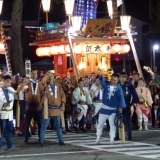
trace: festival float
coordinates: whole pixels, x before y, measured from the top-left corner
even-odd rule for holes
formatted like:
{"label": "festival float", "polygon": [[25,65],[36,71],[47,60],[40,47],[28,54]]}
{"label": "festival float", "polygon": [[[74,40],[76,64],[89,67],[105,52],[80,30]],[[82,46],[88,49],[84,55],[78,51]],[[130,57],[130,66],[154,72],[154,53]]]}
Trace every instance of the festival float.
{"label": "festival float", "polygon": [[143,77],[142,71],[139,62],[133,40],[131,31],[128,30],[130,24],[131,16],[124,15],[120,15],[121,27],[117,27],[117,18],[114,19],[113,2],[118,2],[115,0],[108,0],[106,4],[108,8],[110,19],[88,19],[83,27],[82,24],[82,16],[72,16],[73,9],[74,5],[74,0],[64,0],[66,9],[66,14],[68,17],[68,21],[61,25],[58,23],[48,23],[48,17],[47,15],[50,9],[50,0],[47,1],[43,0],[42,1],[43,8],[46,13],[46,22],[36,33],[36,39],[28,46],[37,46],[36,52],[37,56],[53,56],[55,74],[60,75],[66,75],[68,70],[67,65],[67,56],[70,56],[72,61],[74,74],[77,80],[81,77],[84,77],[85,75],[89,75],[94,72],[96,75],[98,72],[98,68],[102,69],[105,76],[106,77],[110,78],[112,73],[111,58],[111,54],[123,54],[128,53],[132,48],[132,50],[137,67],[137,69],[141,76]]}

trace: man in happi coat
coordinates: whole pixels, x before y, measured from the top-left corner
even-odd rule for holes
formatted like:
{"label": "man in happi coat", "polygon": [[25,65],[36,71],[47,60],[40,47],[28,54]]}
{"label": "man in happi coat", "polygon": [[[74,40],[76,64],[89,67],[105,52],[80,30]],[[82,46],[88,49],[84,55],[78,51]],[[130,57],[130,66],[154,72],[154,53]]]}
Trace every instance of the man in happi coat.
{"label": "man in happi coat", "polygon": [[83,132],[86,132],[85,128],[86,122],[86,117],[88,108],[89,107],[87,106],[92,104],[92,100],[88,88],[84,87],[84,83],[82,79],[79,79],[78,82],[78,86],[73,92],[72,99],[72,103],[74,106],[75,113],[77,116],[76,125],[77,133],[79,133],[79,129],[80,125],[81,124]]}
{"label": "man in happi coat", "polygon": [[100,111],[98,122],[97,131],[97,139],[95,143],[96,144],[100,144],[100,140],[102,133],[103,128],[107,118],[109,120],[110,130],[110,142],[111,144],[114,143],[114,139],[116,130],[115,122],[115,118],[118,108],[119,113],[122,113],[122,109],[126,107],[122,89],[120,85],[118,84],[117,83],[119,78],[117,74],[112,74],[111,79],[110,81],[106,81],[102,74],[102,72],[99,68],[99,80],[103,90],[102,103],[103,103],[101,108]]}
{"label": "man in happi coat", "polygon": [[23,83],[18,87],[17,91],[23,90],[24,92],[26,103],[26,108],[25,123],[24,136],[25,138],[24,143],[28,143],[29,136],[29,128],[32,117],[37,122],[38,128],[38,137],[40,133],[41,123],[41,116],[42,118],[41,106],[40,102],[41,96],[40,96],[41,94],[39,88],[39,80],[37,78],[37,70],[32,70],[30,79],[24,79]]}
{"label": "man in happi coat", "polygon": [[96,76],[96,79],[94,85],[93,83],[90,89],[90,90],[92,97],[93,105],[91,107],[92,117],[92,121],[93,129],[95,132],[97,128],[96,124],[98,119],[99,113],[99,111],[102,105],[102,90],[99,80],[99,76]]}
{"label": "man in happi coat", "polygon": [[10,76],[7,75],[3,77],[3,84],[0,88],[0,151],[3,151],[2,137],[4,136],[6,140],[7,144],[7,149],[10,150],[18,150],[19,148],[14,146],[12,140],[13,122],[13,110],[14,94],[16,91],[11,87],[11,83],[12,81]]}
{"label": "man in happi coat", "polygon": [[65,145],[65,142],[64,144],[62,134],[61,117],[61,112],[64,112],[65,109],[66,97],[63,91],[62,87],[60,83],[54,81],[54,77],[51,71],[50,71],[42,78],[40,86],[41,90],[44,91],[42,97],[42,105],[44,109],[45,105],[44,102],[46,97],[47,99],[48,107],[47,111],[48,111],[47,115],[48,114],[47,118],[45,118],[45,113],[43,108],[42,126],[40,132],[40,146],[42,146],[44,145],[44,141],[46,130],[48,126],[51,119],[53,119],[56,130],[57,135],[58,139],[59,145]]}

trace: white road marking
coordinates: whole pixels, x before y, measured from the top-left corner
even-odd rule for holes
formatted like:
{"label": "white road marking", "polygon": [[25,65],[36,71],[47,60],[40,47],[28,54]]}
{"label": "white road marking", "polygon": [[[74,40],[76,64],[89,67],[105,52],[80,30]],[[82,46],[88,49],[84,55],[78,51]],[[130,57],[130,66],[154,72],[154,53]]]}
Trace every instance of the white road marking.
{"label": "white road marking", "polygon": [[[81,134],[69,133],[65,135],[63,135],[63,137],[65,142],[72,145],[89,148],[95,150],[121,154],[124,155],[135,156],[145,158],[156,159],[160,157],[160,146],[157,146],[153,144],[149,144],[140,142],[136,142],[128,141],[124,142],[120,141],[116,141],[115,144],[110,145],[109,138],[106,138],[102,137],[101,140],[101,144],[99,145],[95,145],[96,136],[91,135],[87,134]],[[52,134],[50,131],[48,135],[48,132],[46,135],[47,141],[58,141],[56,133],[54,131]],[[31,138],[39,138],[35,136]],[[48,136],[49,135],[49,138]]]}
{"label": "white road marking", "polygon": [[54,152],[50,153],[44,153],[32,154],[28,154],[16,155],[12,155],[0,156],[0,158],[9,158],[13,157],[11,158],[16,157],[25,157],[38,156],[53,155],[67,154],[71,154],[86,153],[92,153],[97,151],[95,150],[89,150],[87,151],[79,151],[65,152],[56,152],[52,153]]}

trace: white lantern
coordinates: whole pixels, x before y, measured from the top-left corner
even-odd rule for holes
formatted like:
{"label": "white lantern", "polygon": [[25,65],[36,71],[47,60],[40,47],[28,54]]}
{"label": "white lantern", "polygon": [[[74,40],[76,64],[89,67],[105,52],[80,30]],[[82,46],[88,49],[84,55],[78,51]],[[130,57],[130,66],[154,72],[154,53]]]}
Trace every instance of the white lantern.
{"label": "white lantern", "polygon": [[107,53],[105,54],[109,53],[107,54],[111,53],[111,48],[110,44],[104,44],[102,47],[102,49],[103,53]]}
{"label": "white lantern", "polygon": [[97,43],[98,44],[93,45],[92,50],[93,53],[100,54],[102,51],[102,46],[101,45]]}
{"label": "white lantern", "polygon": [[73,26],[74,31],[80,31],[81,24],[82,20],[82,17],[80,16],[72,16],[71,18],[72,24],[72,28]]}
{"label": "white lantern", "polygon": [[50,55],[57,55],[59,51],[59,47],[57,46],[53,46],[51,47],[50,48]]}
{"label": "white lantern", "polygon": [[5,0],[0,0],[0,15],[2,13],[3,1]]}
{"label": "white lantern", "polygon": [[81,54],[83,50],[82,46],[78,44],[77,43],[74,47],[74,53],[77,54]]}
{"label": "white lantern", "polygon": [[36,54],[39,58],[40,57],[44,54],[41,52],[43,52],[42,48],[40,47],[36,49]]}
{"label": "white lantern", "polygon": [[43,56],[50,56],[50,47],[44,47],[43,50]]}
{"label": "white lantern", "polygon": [[85,44],[83,47],[83,52],[86,54],[90,54],[92,52],[92,48],[93,48],[91,44]]}
{"label": "white lantern", "polygon": [[106,1],[108,10],[109,17],[111,17],[112,19],[113,13],[113,9],[112,0],[108,0]]}
{"label": "white lantern", "polygon": [[72,15],[73,13],[73,11],[75,0],[64,0],[66,13],[68,15]]}
{"label": "white lantern", "polygon": [[68,53],[70,53],[70,49],[69,45],[65,45],[65,51],[66,55]]}
{"label": "white lantern", "polygon": [[42,1],[42,5],[44,12],[49,12],[50,10],[50,6],[51,0],[42,0],[41,3]]}
{"label": "white lantern", "polygon": [[119,53],[121,50],[121,46],[118,44],[116,44],[112,46],[112,50],[116,52],[117,53]]}
{"label": "white lantern", "polygon": [[122,30],[127,31],[129,28],[131,17],[132,16],[123,15],[121,17],[120,15],[121,26]]}
{"label": "white lantern", "polygon": [[130,46],[127,44],[123,44],[122,46],[121,44],[122,53],[128,53],[130,50]]}
{"label": "white lantern", "polygon": [[65,45],[60,45],[58,49],[58,51],[60,54],[64,54],[65,52]]}

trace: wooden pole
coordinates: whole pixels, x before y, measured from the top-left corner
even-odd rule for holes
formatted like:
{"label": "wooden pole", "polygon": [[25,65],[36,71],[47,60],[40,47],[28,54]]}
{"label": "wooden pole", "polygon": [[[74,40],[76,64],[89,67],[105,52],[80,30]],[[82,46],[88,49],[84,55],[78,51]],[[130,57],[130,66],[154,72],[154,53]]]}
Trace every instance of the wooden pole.
{"label": "wooden pole", "polygon": [[68,32],[67,33],[67,37],[70,50],[72,62],[73,64],[74,72],[76,77],[77,83],[79,79],[79,76],[76,62],[75,58],[72,44],[70,36]]}
{"label": "wooden pole", "polygon": [[142,71],[139,60],[137,54],[133,40],[132,35],[129,33],[127,33],[128,38],[131,46],[134,58],[137,68],[138,72],[142,78],[144,78],[143,75]]}

